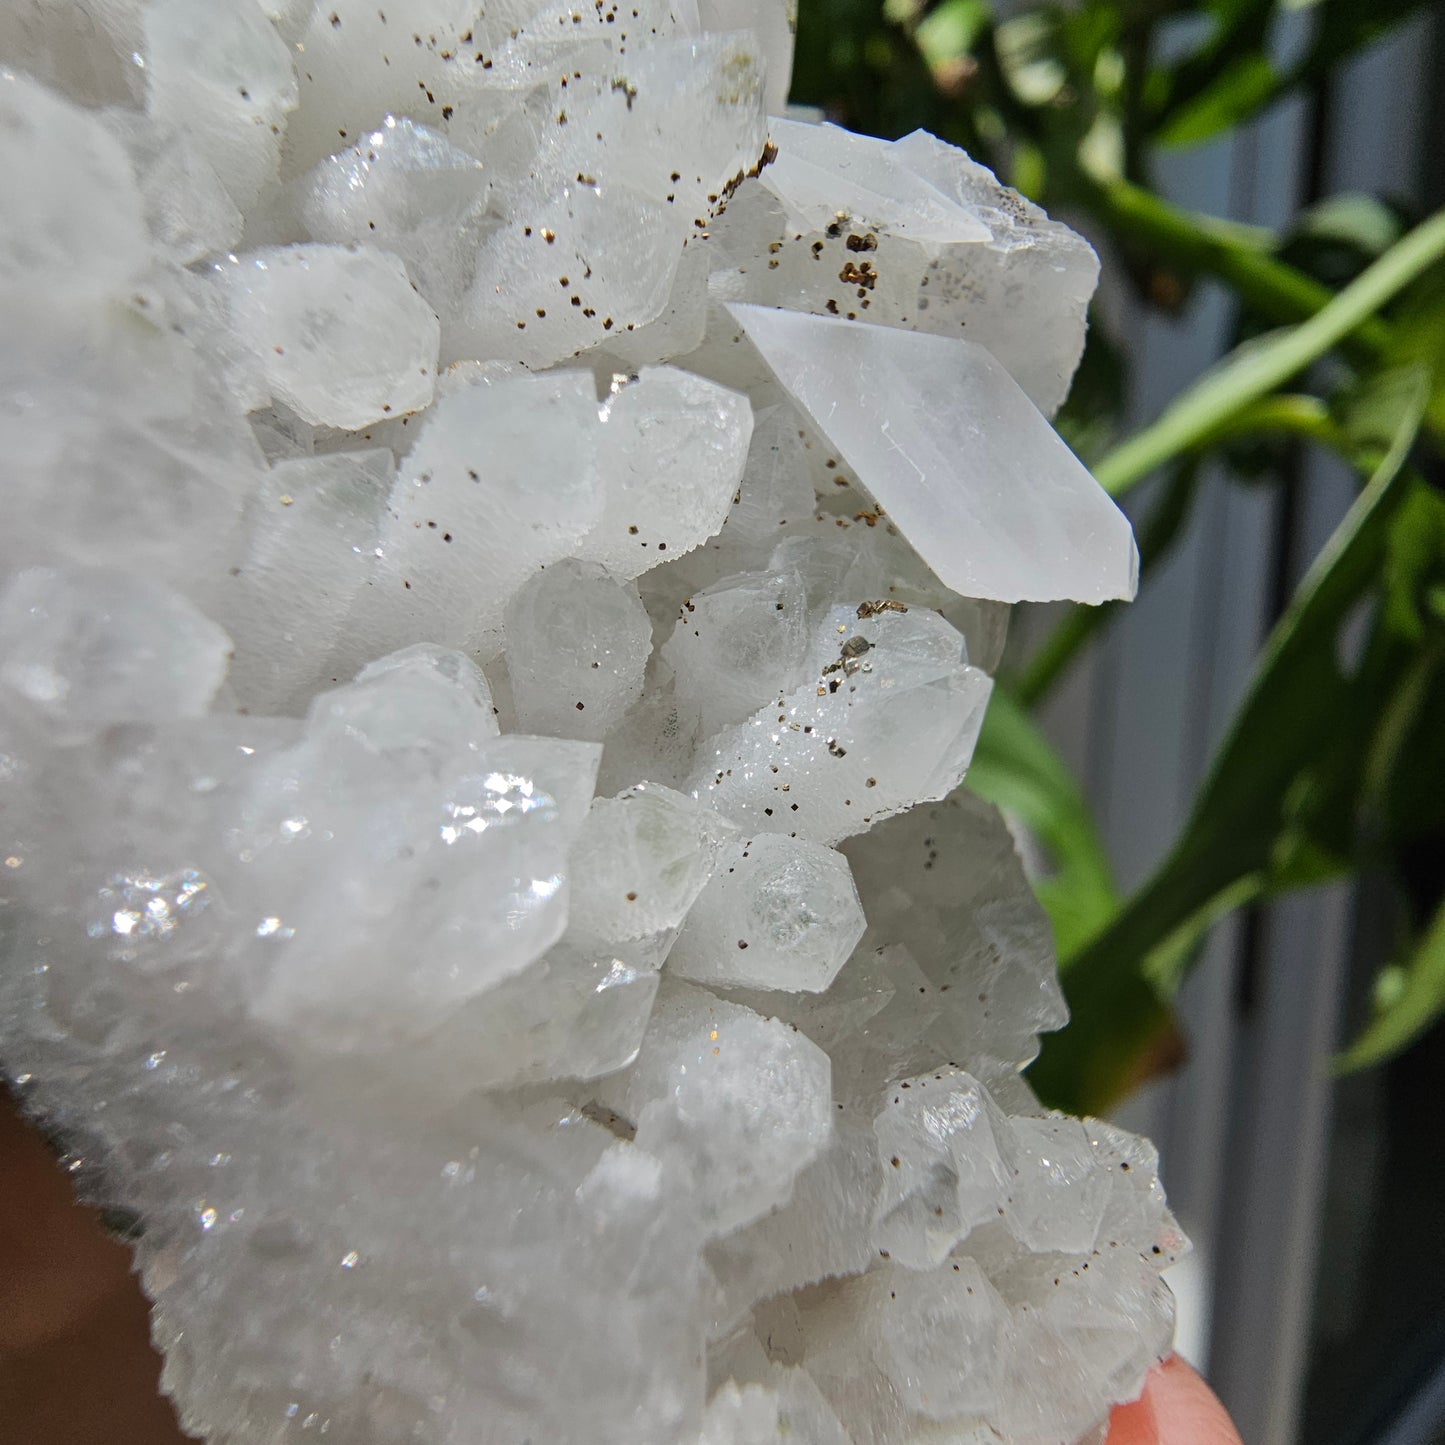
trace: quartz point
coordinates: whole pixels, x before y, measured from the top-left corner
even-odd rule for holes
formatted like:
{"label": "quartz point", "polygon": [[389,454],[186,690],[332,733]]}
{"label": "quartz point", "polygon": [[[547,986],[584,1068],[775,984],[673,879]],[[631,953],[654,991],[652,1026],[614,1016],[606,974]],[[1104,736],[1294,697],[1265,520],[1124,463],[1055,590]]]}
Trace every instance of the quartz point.
{"label": "quartz point", "polygon": [[[945,584],[961,595],[1009,602],[1072,599],[1091,603],[1134,596],[1139,562],[1130,525],[999,363],[977,343],[736,304],[730,311],[790,396],[820,428]],[[891,404],[900,395],[909,398],[906,408]]]}
{"label": "quartz point", "polygon": [[1049,428],[1077,362],[1098,261],[1086,243],[932,136],[885,142],[784,118],[795,16],[788,0],[637,0],[627,7],[422,0],[23,0],[0,13],[0,445],[8,481],[0,562],[0,1068],[61,1146],[86,1197],[127,1213],[169,1394],[190,1434],[230,1445],[319,1437],[371,1445],[944,1445],[1083,1443],[1170,1346],[1173,1302],[1159,1272],[1184,1249],[1147,1140],[1044,1110],[1020,1073],[1066,1016],[1049,934],[1004,820],[965,781],[1014,600],[1129,596],[1135,555],[1127,523]]}

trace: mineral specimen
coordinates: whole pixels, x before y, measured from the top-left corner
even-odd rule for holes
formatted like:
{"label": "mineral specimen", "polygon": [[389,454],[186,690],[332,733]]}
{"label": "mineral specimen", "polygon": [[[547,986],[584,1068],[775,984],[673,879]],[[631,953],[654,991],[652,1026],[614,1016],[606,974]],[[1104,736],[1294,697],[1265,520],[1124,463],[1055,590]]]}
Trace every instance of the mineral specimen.
{"label": "mineral specimen", "polygon": [[1128,596],[1135,582],[1130,529],[1048,425],[1078,359],[1097,263],[1086,244],[928,135],[887,144],[781,116],[793,43],[784,0],[478,5],[468,0],[18,0],[0,14],[0,773],[0,1057],[15,1090],[63,1143],[84,1192],[128,1215],[170,1393],[188,1430],[233,1445],[327,1437],[351,1445],[877,1445],[1082,1440],[1169,1346],[1173,1310],[1159,1271],[1182,1247],[1143,1140],[1044,1111],[1019,1073],[1064,1014],[1045,925],[1000,817],[962,788],[1013,600]]}

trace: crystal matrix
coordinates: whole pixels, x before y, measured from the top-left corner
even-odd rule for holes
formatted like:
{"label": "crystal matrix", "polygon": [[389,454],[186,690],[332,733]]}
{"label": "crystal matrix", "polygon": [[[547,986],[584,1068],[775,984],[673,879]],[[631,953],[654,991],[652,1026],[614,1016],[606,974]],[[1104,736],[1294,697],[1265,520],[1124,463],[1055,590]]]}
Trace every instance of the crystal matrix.
{"label": "crystal matrix", "polygon": [[1101,1123],[1046,1114],[1019,1074],[1064,1015],[1047,933],[1001,818],[963,787],[1013,600],[1128,595],[1135,557],[1127,525],[1048,426],[1077,361],[1097,265],[1087,245],[931,136],[886,143],[784,118],[792,17],[774,0],[635,5],[342,0],[23,0],[0,17],[0,436],[7,493],[0,562],[0,1060],[25,1101],[65,1142],[86,1192],[130,1215],[169,1391],[188,1430],[228,1445],[273,1445],[323,1434],[351,1445],[844,1445],[1085,1439],[1170,1343],[1171,1301],[1157,1271],[1180,1247],[1147,1144]]}

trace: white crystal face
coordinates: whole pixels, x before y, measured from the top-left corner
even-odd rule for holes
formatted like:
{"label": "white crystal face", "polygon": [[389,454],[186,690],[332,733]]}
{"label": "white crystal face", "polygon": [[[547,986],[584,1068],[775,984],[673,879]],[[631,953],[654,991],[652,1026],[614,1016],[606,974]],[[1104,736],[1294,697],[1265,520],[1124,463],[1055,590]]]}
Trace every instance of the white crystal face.
{"label": "white crystal face", "polygon": [[690,791],[745,827],[832,843],[916,802],[943,797],[958,784],[967,767],[991,685],[987,675],[967,664],[962,637],[937,615],[913,610],[882,610],[864,602],[830,609],[811,639],[804,684],[780,695],[744,723],[722,729],[702,744]]}
{"label": "white crystal face", "polygon": [[619,582],[601,566],[565,558],[536,573],[515,593],[505,612],[509,676],[518,725],[533,732],[601,741],[615,729],[628,708],[641,697],[653,628],[635,588]]}
{"label": "white crystal face", "polygon": [[189,133],[222,180],[235,204],[243,210],[255,204],[278,169],[283,125],[297,101],[297,85],[288,48],[255,0],[217,8],[203,0],[155,0],[144,8],[144,60],[147,112],[160,122]]}
{"label": "white crystal face", "polygon": [[36,568],[16,575],[0,596],[0,677],[6,687],[60,724],[86,731],[116,723],[155,721],[205,714],[225,676],[231,641],[221,629],[185,598],[143,578],[105,570]]}
{"label": "white crystal face", "polygon": [[846,1445],[1046,1445],[1090,1439],[1169,1345],[1173,1304],[1158,1272],[1183,1250],[1146,1140],[1043,1111],[1020,1074],[1065,1015],[1050,938],[1003,819],[965,783],[1014,598],[1127,596],[1133,581],[1129,527],[1048,426],[1078,358],[1097,262],[1086,244],[931,136],[888,143],[783,120],[794,17],[786,0],[647,0],[589,5],[360,0],[30,0],[0,11],[0,830],[0,1068],[77,1162],[88,1196],[137,1218],[136,1258],[183,1427],[219,1445],[267,1445],[313,1434],[357,1445]]}
{"label": "white crystal face", "polygon": [[1063,595],[1092,603],[1134,596],[1139,562],[1130,526],[1000,364],[982,347],[964,338],[945,339],[754,307],[729,308],[783,387],[824,433],[941,579],[960,595],[1010,602],[1055,600]]}
{"label": "white crystal face", "polygon": [[658,1158],[679,1210],[694,1216],[700,1238],[726,1234],[787,1200],[795,1175],[823,1148],[832,1127],[827,1054],[782,1024],[688,984],[675,983],[659,994],[637,1061],[626,1076],[600,1082],[596,1096],[623,1117],[635,1121],[637,1145]]}
{"label": "white crystal face", "polygon": [[1090,246],[956,150],[921,131],[892,144],[830,127],[773,119],[770,135],[779,147],[779,163],[763,172],[761,186],[742,192],[713,230],[725,263],[714,271],[713,296],[719,301],[744,301],[949,337],[965,336],[987,349],[1047,416],[1061,405],[1083,348],[1087,306],[1098,279],[1099,263]]}
{"label": "white crystal face", "polygon": [[424,407],[432,399],[440,329],[437,317],[415,291],[400,260],[392,255],[334,246],[264,248],[217,267],[215,275],[228,300],[230,321],[241,344],[256,357],[268,393],[314,424],[352,429]]}
{"label": "white crystal face", "polygon": [[662,655],[674,671],[677,696],[698,715],[703,733],[712,734],[726,724],[740,721],[766,702],[779,683],[800,682],[810,638],[807,596],[801,577],[793,570],[729,578],[686,599]]}
{"label": "white crystal face", "polygon": [[783,835],[760,834],[727,850],[719,859],[714,875],[694,905],[668,959],[670,972],[708,985],[784,989],[796,992],[821,992],[829,986],[865,931],[865,921],[846,859],[834,850]]}
{"label": "white crystal face", "polygon": [[0,167],[5,177],[0,217],[0,284],[6,291],[37,287],[118,292],[145,268],[150,246],[134,174],[122,146],[97,119],[0,62]]}
{"label": "white crystal face", "polygon": [[351,147],[338,151],[317,165],[301,182],[300,218],[312,240],[382,247],[401,258],[420,293],[440,317],[454,310],[471,279],[476,249],[482,237],[497,224],[487,215],[488,181],[484,164],[437,133],[405,117],[389,115]]}
{"label": "white crystal face", "polygon": [[635,380],[618,374],[602,407],[597,459],[603,494],[603,513],[579,553],[624,578],[634,578],[702,544],[721,527],[745,465],[751,433],[751,409],[746,398],[686,372],[669,367],[644,370]]}

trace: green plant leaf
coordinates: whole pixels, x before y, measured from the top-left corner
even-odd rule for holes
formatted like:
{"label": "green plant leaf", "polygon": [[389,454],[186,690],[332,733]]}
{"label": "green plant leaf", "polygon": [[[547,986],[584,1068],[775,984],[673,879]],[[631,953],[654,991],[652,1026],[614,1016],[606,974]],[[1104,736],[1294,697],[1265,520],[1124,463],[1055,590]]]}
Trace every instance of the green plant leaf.
{"label": "green plant leaf", "polygon": [[[1271,33],[1276,17],[1284,10],[1300,8],[1296,0],[1283,0],[1276,4],[1229,2],[1209,6],[1217,23],[1202,44],[1180,62],[1156,68],[1149,78],[1148,91],[1156,137],[1168,143],[1191,143],[1248,120],[1293,91],[1319,83],[1342,61],[1375,41],[1428,2],[1419,0],[1314,0],[1312,38],[1300,59],[1273,74],[1266,85],[1263,62],[1271,50]],[[1176,128],[1185,128],[1185,139],[1175,141]]]}
{"label": "green plant leaf", "polygon": [[1225,905],[1328,870],[1331,855],[1293,838],[1300,815],[1309,816],[1297,784],[1339,735],[1341,711],[1350,703],[1367,711],[1377,701],[1363,688],[1351,693],[1339,661],[1339,634],[1351,610],[1379,573],[1391,518],[1405,492],[1403,467],[1418,431],[1426,400],[1426,377],[1416,368],[1382,378],[1350,409],[1350,421],[1378,457],[1377,435],[1392,425],[1391,444],[1360,495],[1309,570],[1260,656],[1253,681],[1198,795],[1185,828],[1164,863],[1098,936],[1083,946],[1064,982],[1073,1017],[1068,1028],[1047,1040],[1029,1075],[1044,1101],[1079,1113],[1106,1110],[1140,1074],[1141,1064],[1170,1024],[1160,985],[1178,982],[1178,962]]}
{"label": "green plant leaf", "polygon": [[[1334,293],[1322,281],[1292,264],[1270,232],[1175,207],[1149,191],[1126,180],[1099,178],[1100,182],[1085,198],[1091,209],[1118,239],[1125,251],[1174,268],[1188,276],[1212,276],[1235,291],[1248,312],[1272,324],[1292,323],[1312,316],[1330,302]],[[1341,344],[1368,359],[1383,355],[1390,342],[1389,328],[1377,317],[1366,318]]]}
{"label": "green plant leaf", "polygon": [[988,9],[982,0],[946,0],[932,10],[916,25],[914,39],[926,63],[933,68],[959,60],[972,50],[988,20]]}
{"label": "green plant leaf", "polygon": [[1184,147],[1198,144],[1246,120],[1270,101],[1279,87],[1281,78],[1267,57],[1257,51],[1239,55],[1221,69],[1206,88],[1174,112],[1156,135],[1156,140],[1165,146]]}
{"label": "green plant leaf", "polygon": [[1374,196],[1360,193],[1342,193],[1322,200],[1299,214],[1282,238],[1278,251],[1281,258],[1328,286],[1339,289],[1399,240],[1405,228],[1398,211]]}
{"label": "green plant leaf", "polygon": [[1437,437],[1445,438],[1445,267],[1436,267],[1427,273],[1400,298],[1392,324],[1396,337],[1394,351],[1401,363],[1418,362],[1429,368],[1433,377],[1427,421]]}
{"label": "green plant leaf", "polygon": [[1048,853],[1054,872],[1036,885],[1036,892],[1050,917],[1062,968],[1084,940],[1096,933],[1116,910],[1118,899],[1109,863],[1086,801],[1068,769],[1030,716],[1002,686],[995,686],[968,775],[969,786],[981,796],[1024,822]]}
{"label": "green plant leaf", "polygon": [[1337,1072],[1351,1073],[1381,1062],[1406,1048],[1445,1012],[1445,904],[1441,905],[1409,958],[1386,969],[1376,992],[1377,1015],[1348,1049],[1336,1061]]}
{"label": "green plant leaf", "polygon": [[1437,588],[1445,582],[1445,494],[1423,486],[1414,489],[1391,524],[1383,572],[1384,604],[1387,619],[1395,631],[1412,642],[1422,642],[1429,631],[1440,625],[1432,603]]}
{"label": "green plant leaf", "polygon": [[1198,445],[1239,409],[1258,401],[1321,356],[1445,255],[1445,211],[1438,212],[1414,229],[1309,320],[1244,344],[1170,405],[1158,419],[1108,455],[1094,468],[1096,477],[1111,495],[1119,496],[1168,461]]}

